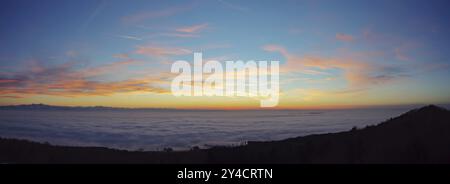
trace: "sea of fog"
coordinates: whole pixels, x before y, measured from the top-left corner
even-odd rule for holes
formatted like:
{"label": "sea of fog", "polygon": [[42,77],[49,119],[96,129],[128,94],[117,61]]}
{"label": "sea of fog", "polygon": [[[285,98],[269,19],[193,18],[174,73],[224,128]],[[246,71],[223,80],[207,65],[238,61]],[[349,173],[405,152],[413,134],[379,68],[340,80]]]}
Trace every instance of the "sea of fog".
{"label": "sea of fog", "polygon": [[236,145],[251,141],[278,140],[311,134],[345,131],[355,127],[363,127],[367,125],[376,124],[401,114],[408,110],[400,108],[386,109],[333,110],[281,110],[271,111],[267,110],[259,111],[213,111],[153,110],[0,110],[0,137],[16,138],[25,139],[59,145],[84,146],[98,146],[131,150],[160,150],[167,147],[175,149],[188,149],[194,146],[205,147],[213,145]]}

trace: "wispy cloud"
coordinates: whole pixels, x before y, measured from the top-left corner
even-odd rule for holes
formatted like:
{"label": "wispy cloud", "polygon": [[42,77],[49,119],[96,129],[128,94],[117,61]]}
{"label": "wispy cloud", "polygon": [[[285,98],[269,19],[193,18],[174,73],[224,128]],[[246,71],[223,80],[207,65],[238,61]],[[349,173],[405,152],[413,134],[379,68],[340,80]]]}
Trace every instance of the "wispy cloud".
{"label": "wispy cloud", "polygon": [[362,30],[361,42],[362,41],[372,45],[374,44],[378,44],[386,46],[391,46],[405,41],[401,39],[402,38],[395,35],[389,34],[382,32],[380,32],[375,29],[371,27],[367,27]]}
{"label": "wispy cloud", "polygon": [[14,83],[18,81],[14,79],[0,79],[0,84]]}
{"label": "wispy cloud", "polygon": [[222,44],[208,44],[202,45],[196,48],[199,50],[206,51],[206,50],[219,49],[229,48],[233,45],[226,43]]}
{"label": "wispy cloud", "polygon": [[74,50],[68,50],[70,51],[66,51],[65,54],[66,56],[70,57],[74,57],[78,55],[78,52]]}
{"label": "wispy cloud", "polygon": [[130,59],[126,59],[126,60],[115,62],[94,67],[86,68],[85,69],[72,72],[71,74],[75,75],[75,77],[78,76],[88,77],[97,76],[108,73],[117,71],[123,68],[132,64],[136,64],[141,62],[136,60]]}
{"label": "wispy cloud", "polygon": [[394,49],[394,54],[397,59],[401,61],[411,61],[412,59],[409,55],[412,50],[416,49],[421,45],[415,42],[406,42],[404,43],[403,43],[399,46],[395,48]]}
{"label": "wispy cloud", "polygon": [[399,48],[395,48],[394,51],[395,57],[399,60],[404,61],[408,61],[411,59],[404,53],[403,49]]}
{"label": "wispy cloud", "polygon": [[207,28],[208,26],[207,22],[202,24],[194,25],[185,27],[177,28],[176,30],[177,32],[188,33],[197,33]]}
{"label": "wispy cloud", "polygon": [[95,19],[103,10],[107,2],[108,1],[102,0],[100,1],[99,1],[97,6],[96,7],[92,12],[84,23],[80,28],[80,30],[84,32]]}
{"label": "wispy cloud", "polygon": [[141,38],[136,36],[126,35],[116,35],[116,37],[126,39],[140,41],[144,40]]}
{"label": "wispy cloud", "polygon": [[0,96],[0,98],[9,98],[16,99],[25,98],[23,96],[15,95],[4,95]]}
{"label": "wispy cloud", "polygon": [[68,63],[52,66],[46,66],[36,65],[26,70],[12,73],[8,75],[0,75],[0,95],[4,98],[18,98],[33,95],[50,95],[71,97],[84,96],[101,96],[110,95],[118,93],[148,92],[155,93],[168,93],[168,89],[158,86],[163,82],[161,78],[157,77],[150,77],[132,78],[116,81],[109,81],[95,80],[94,77],[111,74],[124,69],[127,66],[137,62],[133,60],[124,60],[126,61],[115,62],[98,66],[78,69],[73,63]]}
{"label": "wispy cloud", "polygon": [[114,58],[125,59],[129,59],[129,55],[124,53],[120,54],[114,54],[113,56]]}
{"label": "wispy cloud", "polygon": [[200,37],[200,32],[201,32],[208,28],[210,26],[206,23],[202,23],[204,24],[200,24],[182,27],[177,28],[173,31],[168,32],[159,34],[162,36],[174,37],[183,38],[189,38]]}
{"label": "wispy cloud", "polygon": [[[371,85],[381,84],[393,80],[402,74],[396,73],[390,68],[377,65],[368,62],[350,59],[348,58],[332,58],[317,56],[307,56],[301,57],[290,53],[288,50],[281,46],[275,45],[266,45],[262,49],[272,52],[278,52],[286,58],[286,63],[281,66],[281,71],[285,73],[300,72],[306,72],[313,74],[311,71],[317,71],[317,69],[324,70],[335,69],[339,69],[343,71],[343,74],[352,89],[364,88]],[[316,74],[324,74],[320,72],[313,72]]]}
{"label": "wispy cloud", "polygon": [[159,36],[168,37],[186,38],[192,38],[199,37],[199,35],[198,34],[184,33],[179,33],[174,32],[170,33],[162,33],[158,34]]}
{"label": "wispy cloud", "polygon": [[335,37],[336,37],[336,39],[340,41],[349,42],[353,41],[354,37],[353,39],[353,36],[346,34],[341,33],[337,33]]}
{"label": "wispy cloud", "polygon": [[126,23],[139,23],[148,20],[156,19],[160,18],[169,17],[177,14],[183,12],[187,11],[193,8],[196,5],[193,3],[188,3],[190,4],[186,4],[174,6],[163,9],[155,10],[143,11],[130,15],[126,16],[122,18],[122,21]]}
{"label": "wispy cloud", "polygon": [[137,51],[136,49],[135,53],[144,55],[149,56],[161,57],[173,55],[184,55],[192,53],[192,51],[188,49],[177,47],[167,47],[155,45],[150,45],[146,46],[138,46]]}
{"label": "wispy cloud", "polygon": [[[188,26],[176,27],[156,27],[152,28],[152,32],[151,34],[144,37],[146,39],[152,39],[160,37],[165,37],[186,38],[193,38],[200,37],[200,33],[204,31],[209,28],[209,24],[205,23],[201,24],[197,24]],[[149,28],[143,27],[143,29],[147,29]]]}

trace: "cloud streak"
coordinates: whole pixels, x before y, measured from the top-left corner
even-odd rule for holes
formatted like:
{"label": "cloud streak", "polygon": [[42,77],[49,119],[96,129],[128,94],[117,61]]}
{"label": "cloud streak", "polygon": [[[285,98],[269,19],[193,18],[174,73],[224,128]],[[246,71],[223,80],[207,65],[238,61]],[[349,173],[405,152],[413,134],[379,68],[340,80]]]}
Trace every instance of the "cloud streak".
{"label": "cloud streak", "polygon": [[136,49],[135,53],[148,56],[152,56],[161,57],[175,55],[184,55],[192,53],[192,51],[188,49],[177,47],[166,47],[154,45],[150,45],[146,46],[138,46],[137,51]]}
{"label": "cloud streak", "polygon": [[337,33],[336,35],[336,39],[340,41],[346,42],[350,42],[354,40],[353,36],[341,33]]}
{"label": "cloud streak", "polygon": [[392,72],[392,68],[385,67],[367,62],[352,59],[338,58],[329,58],[318,56],[307,56],[301,57],[293,54],[283,47],[278,45],[267,45],[263,47],[263,50],[271,52],[278,52],[286,58],[286,63],[280,67],[281,72],[286,73],[292,73],[299,72],[297,73],[322,74],[324,72],[315,72],[311,73],[311,71],[337,69],[341,70],[345,79],[347,80],[350,88],[355,89],[366,88],[372,85],[382,84],[390,81],[400,76],[400,71],[396,72]]}
{"label": "cloud streak", "polygon": [[126,23],[139,23],[148,20],[156,19],[160,18],[169,17],[177,14],[183,12],[190,10],[193,6],[193,4],[189,4],[185,5],[180,5],[158,10],[146,11],[139,12],[131,15],[126,16],[122,18],[122,21]]}
{"label": "cloud streak", "polygon": [[200,24],[182,27],[171,29],[164,32],[154,34],[150,37],[167,37],[186,38],[193,38],[200,37],[200,33],[209,27],[210,26],[206,23],[202,24]]}
{"label": "cloud streak", "polygon": [[144,40],[141,38],[136,36],[126,35],[118,35],[115,37],[126,39],[140,41]]}
{"label": "cloud streak", "polygon": [[131,64],[136,63],[134,60],[124,60],[126,61],[116,62],[89,68],[77,69],[73,63],[66,63],[59,65],[47,67],[36,65],[24,71],[15,73],[8,75],[0,75],[0,96],[7,98],[18,98],[33,95],[49,95],[69,97],[88,96],[105,96],[120,93],[149,92],[150,93],[166,93],[170,92],[166,88],[158,87],[164,80],[157,77],[151,77],[133,78],[116,81],[110,81],[94,80],[93,77],[100,76],[113,73]]}
{"label": "cloud streak", "polygon": [[205,24],[201,24],[184,27],[178,28],[176,30],[177,32],[186,33],[197,33],[207,28],[208,26],[208,24],[204,23]]}

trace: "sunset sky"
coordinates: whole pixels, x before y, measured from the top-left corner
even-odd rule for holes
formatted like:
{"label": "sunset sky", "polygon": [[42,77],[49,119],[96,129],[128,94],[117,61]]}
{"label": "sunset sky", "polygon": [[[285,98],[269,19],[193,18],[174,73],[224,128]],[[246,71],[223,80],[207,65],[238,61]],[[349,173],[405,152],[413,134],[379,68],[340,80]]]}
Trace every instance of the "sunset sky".
{"label": "sunset sky", "polygon": [[259,108],[259,99],[244,97],[174,97],[170,91],[170,83],[175,75],[170,73],[171,64],[177,60],[193,61],[193,52],[202,52],[204,61],[212,59],[222,61],[233,60],[280,60],[280,101],[277,108],[329,108],[388,105],[450,103],[450,14],[448,1],[379,0],[363,1],[313,0],[271,1],[249,0],[138,1],[112,0],[99,1],[95,0],[1,0],[0,12],[0,105],[40,103],[55,105],[80,106],[147,107],[164,108],[222,108],[226,109]]}

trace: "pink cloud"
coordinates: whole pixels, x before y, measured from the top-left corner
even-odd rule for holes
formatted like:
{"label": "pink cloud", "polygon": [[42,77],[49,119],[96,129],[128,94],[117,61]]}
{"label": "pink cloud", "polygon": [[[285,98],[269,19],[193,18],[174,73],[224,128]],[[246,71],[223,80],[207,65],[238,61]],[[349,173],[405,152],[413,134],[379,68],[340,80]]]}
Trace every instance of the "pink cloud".
{"label": "pink cloud", "polygon": [[305,73],[321,75],[325,73],[321,72],[310,72],[313,71],[321,71],[331,69],[339,69],[343,71],[343,75],[350,85],[351,89],[364,88],[369,85],[380,84],[389,81],[398,75],[384,71],[390,69],[390,68],[380,66],[366,62],[352,59],[353,58],[335,58],[316,56],[305,56],[301,57],[291,53],[284,47],[277,45],[267,45],[263,47],[263,50],[271,52],[278,52],[286,58],[286,63],[281,66],[280,71],[284,73]]}
{"label": "pink cloud", "polygon": [[205,24],[201,24],[184,27],[178,28],[176,30],[177,32],[188,33],[197,33],[207,28],[208,26],[208,24],[204,23]]}
{"label": "pink cloud", "polygon": [[341,33],[337,33],[336,35],[336,39],[340,41],[349,42],[353,41],[353,37],[350,35],[345,34]]}
{"label": "pink cloud", "polygon": [[94,67],[88,68],[71,73],[76,76],[80,76],[89,77],[98,76],[104,74],[109,73],[120,70],[129,65],[139,63],[141,62],[136,60],[130,59],[126,59],[126,60],[102,65]]}
{"label": "pink cloud", "polygon": [[17,80],[11,79],[0,79],[0,84],[3,83],[12,83],[17,82]]}
{"label": "pink cloud", "polygon": [[119,93],[141,92],[162,93],[168,93],[169,90],[160,86],[160,84],[165,82],[165,79],[158,77],[138,77],[115,81],[103,81],[95,80],[91,77],[108,74],[112,74],[124,69],[124,67],[135,62],[128,59],[128,61],[117,62],[93,67],[78,69],[71,63],[66,63],[54,66],[39,66],[39,70],[34,70],[30,68],[24,71],[14,73],[10,75],[0,75],[0,97],[5,98],[9,98],[22,97],[34,95],[49,95],[69,97],[88,96],[104,96]]}
{"label": "pink cloud", "polygon": [[265,45],[264,47],[263,45],[263,50],[271,52],[280,52],[283,56],[287,57],[291,56],[290,55],[287,50],[283,47],[278,45]]}
{"label": "pink cloud", "polygon": [[186,38],[190,38],[199,37],[199,35],[190,33],[162,33],[159,35],[164,36],[171,37]]}
{"label": "pink cloud", "polygon": [[135,53],[150,56],[154,56],[161,57],[171,55],[183,55],[192,53],[192,51],[188,49],[181,48],[175,47],[164,47],[152,45],[150,46],[139,46]]}
{"label": "pink cloud", "polygon": [[408,54],[413,50],[418,49],[416,48],[420,47],[420,44],[416,42],[404,42],[399,46],[395,48],[394,49],[394,54],[397,59],[401,61],[411,61],[412,59]]}
{"label": "pink cloud", "polygon": [[410,59],[404,52],[401,48],[395,48],[394,51],[395,56],[398,60],[405,61],[409,61]]}

